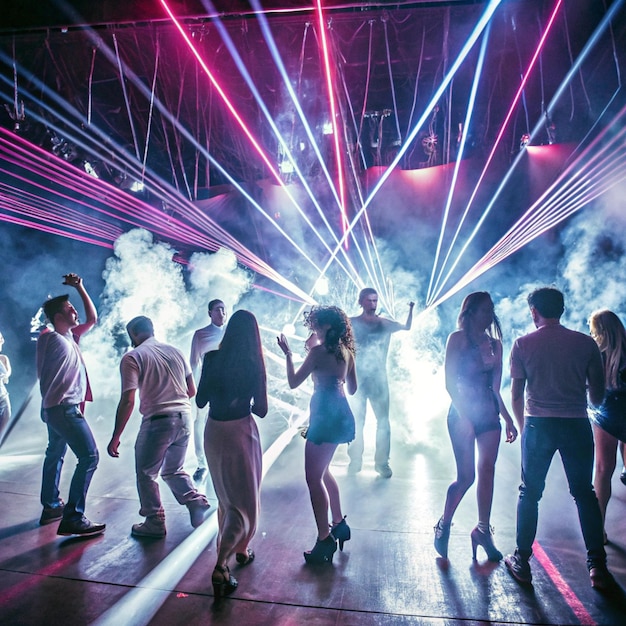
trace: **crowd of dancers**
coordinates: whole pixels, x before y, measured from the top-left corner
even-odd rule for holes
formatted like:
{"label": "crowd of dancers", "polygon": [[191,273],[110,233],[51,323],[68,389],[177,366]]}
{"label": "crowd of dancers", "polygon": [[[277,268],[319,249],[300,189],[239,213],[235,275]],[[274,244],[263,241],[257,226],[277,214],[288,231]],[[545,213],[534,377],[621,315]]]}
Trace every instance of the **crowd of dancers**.
{"label": "crowd of dancers", "polygon": [[[595,311],[589,318],[590,335],[568,329],[559,322],[564,310],[564,295],[555,288],[538,288],[527,297],[536,330],[515,340],[510,357],[512,417],[500,393],[503,368],[502,331],[488,292],[470,293],[462,303],[457,329],[448,336],[445,357],[445,382],[451,401],[447,424],[458,474],[447,490],[443,513],[435,527],[434,548],[446,560],[454,512],[477,477],[478,524],[470,533],[473,559],[481,546],[490,562],[503,560],[516,581],[530,585],[532,546],[537,529],[538,509],[550,463],[557,450],[561,456],[570,491],[578,509],[592,588],[605,591],[616,584],[607,567],[604,522],[618,447],[626,438],[626,331],[618,316],[609,310]],[[176,347],[157,341],[151,319],[138,315],[126,325],[132,348],[120,360],[122,388],[107,454],[118,458],[121,438],[139,397],[141,424],[135,445],[135,465],[142,522],[132,525],[133,536],[157,539],[166,536],[167,528],[157,480],[160,475],[181,505],[187,506],[193,528],[203,523],[210,507],[207,497],[195,487],[209,474],[218,500],[217,558],[211,579],[216,599],[232,593],[239,585],[229,570],[233,560],[243,567],[255,561],[252,545],[260,509],[262,451],[255,417],[264,418],[268,412],[267,376],[258,325],[254,314],[239,309],[227,321],[226,305],[218,299],[209,302],[210,324],[194,333],[190,360]],[[385,366],[392,332],[411,329],[413,302],[404,325],[377,314],[378,294],[370,287],[358,295],[362,313],[352,319],[336,306],[315,306],[303,316],[310,333],[303,362],[296,369],[288,339],[280,334],[276,343],[285,356],[288,386],[296,388],[310,376],[314,384],[305,443],[305,474],[317,530],[315,545],[303,553],[306,563],[327,564],[352,536],[341,503],[340,490],[330,468],[337,446],[349,443],[349,475],[361,471],[366,402],[370,401],[377,421],[375,468],[381,479],[391,478],[390,456],[389,393]],[[82,323],[67,294],[48,299],[42,307],[52,329],[42,333],[37,342],[37,370],[42,398],[41,416],[49,431],[41,484],[42,525],[59,521],[58,535],[96,536],[105,532],[106,524],[89,520],[85,515],[87,491],[99,459],[98,448],[84,414],[84,403],[91,399],[91,390],[79,344],[80,337],[97,323],[97,313],[80,277],[70,272],[63,281],[77,290],[86,314]],[[521,434],[522,462],[515,551],[504,558],[494,543],[491,522],[495,467],[504,421],[506,442],[513,443]],[[59,478],[68,446],[78,458],[66,503],[59,494]],[[8,397],[4,384],[11,372],[8,357],[0,354],[0,418],[4,419]],[[192,430],[198,466],[192,479],[183,468]]]}

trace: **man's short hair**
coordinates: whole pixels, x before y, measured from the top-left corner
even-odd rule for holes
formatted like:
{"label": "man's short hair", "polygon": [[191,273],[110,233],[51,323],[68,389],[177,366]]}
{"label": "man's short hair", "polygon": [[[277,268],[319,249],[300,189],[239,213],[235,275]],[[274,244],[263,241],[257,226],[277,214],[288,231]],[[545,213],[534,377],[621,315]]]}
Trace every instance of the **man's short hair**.
{"label": "man's short hair", "polygon": [[65,302],[69,301],[69,294],[65,294],[47,300],[42,306],[43,311],[47,319],[52,323],[54,323],[54,318],[56,314],[62,311]]}
{"label": "man's short hair", "polygon": [[151,319],[145,316],[137,316],[127,323],[126,328],[128,333],[136,336],[143,335],[147,335],[152,336],[154,333],[153,323],[152,323]]}
{"label": "man's short hair", "polygon": [[374,288],[368,287],[361,290],[358,297],[358,304],[361,305],[366,297],[370,296],[371,295],[378,295],[377,291]]}
{"label": "man's short hair", "polygon": [[224,304],[222,300],[218,299],[214,299],[208,302],[208,309],[209,313],[211,312],[213,308],[219,304]]}
{"label": "man's short hair", "polygon": [[543,318],[550,319],[559,319],[564,311],[564,297],[562,292],[555,288],[551,287],[543,287],[535,290],[528,295],[528,305],[536,310]]}

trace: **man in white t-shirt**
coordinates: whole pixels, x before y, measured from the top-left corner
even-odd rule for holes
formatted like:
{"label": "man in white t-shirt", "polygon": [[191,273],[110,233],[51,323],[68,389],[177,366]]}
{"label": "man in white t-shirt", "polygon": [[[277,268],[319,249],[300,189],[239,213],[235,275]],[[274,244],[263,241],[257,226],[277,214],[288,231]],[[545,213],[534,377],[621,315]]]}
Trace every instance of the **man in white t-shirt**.
{"label": "man in white t-shirt", "polygon": [[[208,313],[211,321],[209,325],[195,331],[192,339],[190,359],[190,363],[195,380],[199,380],[204,356],[208,351],[217,350],[221,341],[227,316],[225,305],[223,301],[218,299],[213,299],[208,304]],[[208,414],[208,407],[201,409],[194,405],[193,410],[195,414],[194,423],[194,443],[197,462],[197,468],[193,476],[194,481],[198,484],[204,480],[207,474],[207,463],[204,448],[204,431]]]}
{"label": "man in white t-shirt", "polygon": [[120,438],[134,408],[136,391],[139,392],[142,421],[135,445],[135,460],[140,507],[140,514],[146,518],[144,522],[132,525],[133,536],[158,538],[166,535],[165,516],[157,480],[159,474],[168,485],[177,501],[189,509],[192,527],[197,527],[203,522],[210,506],[205,496],[197,491],[190,477],[183,469],[190,434],[191,420],[191,397],[195,396],[196,389],[190,366],[180,350],[155,339],[152,321],[144,316],[137,316],[126,325],[134,349],[123,355],[120,365],[122,386],[113,435],[107,449],[110,456],[119,457]]}
{"label": "man in white t-shirt", "polygon": [[350,403],[354,414],[356,430],[355,439],[348,447],[349,461],[348,474],[355,474],[361,471],[364,446],[363,433],[366,415],[367,402],[369,401],[376,419],[375,471],[383,478],[390,478],[393,473],[389,464],[391,437],[389,414],[390,403],[386,364],[392,334],[398,331],[411,329],[414,303],[410,302],[405,324],[381,316],[376,312],[378,307],[378,294],[375,289],[367,287],[360,291],[358,301],[362,309],[361,315],[350,318],[352,326],[357,353],[356,361],[358,382],[358,389]]}
{"label": "man in white t-shirt", "polygon": [[[99,461],[99,454],[95,440],[83,413],[85,401],[92,399],[82,355],[78,345],[81,336],[93,327],[97,321],[96,309],[85,288],[81,277],[73,273],[65,274],[63,284],[74,287],[82,300],[86,317],[85,322],[79,323],[78,313],[69,300],[68,294],[46,300],[42,309],[55,330],[43,332],[37,340],[36,361],[42,399],[41,416],[47,427],[48,439],[42,474],[41,501],[43,508],[39,523],[44,525],[61,520],[56,534],[63,535],[95,536],[102,534],[106,528],[105,524],[91,522],[84,515],[88,488]],[[65,505],[59,494],[59,481],[67,446],[73,451],[78,460],[70,486],[68,501]]]}

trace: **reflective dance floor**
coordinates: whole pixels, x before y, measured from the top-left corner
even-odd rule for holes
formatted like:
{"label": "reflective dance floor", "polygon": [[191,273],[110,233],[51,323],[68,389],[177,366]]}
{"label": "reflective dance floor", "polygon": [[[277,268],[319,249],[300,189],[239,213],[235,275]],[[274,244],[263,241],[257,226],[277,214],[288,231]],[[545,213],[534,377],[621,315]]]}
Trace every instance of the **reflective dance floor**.
{"label": "reflective dance floor", "polygon": [[[231,567],[240,587],[217,607],[214,603],[210,577],[215,560],[216,515],[212,515],[199,529],[192,530],[186,509],[176,503],[166,486],[161,484],[168,531],[164,540],[138,540],[130,536],[131,525],[139,521],[132,448],[139,418],[127,426],[119,460],[105,454],[114,419],[115,403],[89,406],[87,413],[102,455],[87,499],[87,517],[107,524],[106,534],[89,540],[56,536],[56,524],[40,527],[39,486],[46,433],[38,415],[39,396],[36,392],[0,451],[0,625],[156,624],[319,625],[570,624],[626,625],[626,488],[615,474],[607,521],[609,566],[620,586],[611,594],[600,594],[590,587],[575,506],[567,491],[560,460],[555,457],[542,503],[533,568],[533,587],[520,587],[502,564],[488,563],[480,547],[477,561],[472,561],[470,533],[477,520],[474,488],[461,503],[452,528],[448,562],[437,557],[432,545],[433,527],[442,510],[446,487],[455,475],[452,453],[445,429],[445,414],[423,444],[410,447],[394,440],[391,464],[395,475],[386,481],[373,471],[372,433],[369,429],[363,472],[348,477],[345,445],[338,450],[332,467],[339,481],[352,538],[329,566],[306,566],[301,553],[314,545],[315,529],[303,472],[303,439],[274,413],[258,421],[263,440],[265,472],[260,523],[253,545],[257,558],[249,567]],[[519,478],[519,442],[501,446],[492,519],[496,545],[506,554],[514,549],[516,497]],[[62,481],[62,497],[66,497],[75,459],[68,451]],[[217,502],[209,484],[204,486],[215,511]],[[196,461],[189,451],[187,469],[193,473]]]}

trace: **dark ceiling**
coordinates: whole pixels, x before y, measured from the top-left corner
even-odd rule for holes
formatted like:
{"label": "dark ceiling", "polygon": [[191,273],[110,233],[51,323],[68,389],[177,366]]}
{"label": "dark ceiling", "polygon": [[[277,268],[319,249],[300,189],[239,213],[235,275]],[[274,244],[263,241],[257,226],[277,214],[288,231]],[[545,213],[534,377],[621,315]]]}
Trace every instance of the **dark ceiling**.
{"label": "dark ceiling", "polygon": [[[21,31],[32,29],[87,25],[97,26],[165,20],[167,16],[159,2],[154,0],[134,0],[130,1],[116,0],[73,0],[68,2],[56,1],[21,0],[3,7],[3,13],[0,23],[0,32]],[[201,0],[173,0],[169,4],[176,15],[182,18],[203,18],[216,15],[222,18],[254,17],[254,10],[248,0],[215,0],[210,4]],[[345,0],[325,0],[322,5],[331,15],[340,12],[360,12],[384,8],[391,10],[401,8],[407,10],[414,7],[483,4],[485,0],[402,0],[398,1],[372,0],[364,2]],[[294,14],[312,14],[314,2],[302,0],[264,0],[260,5],[269,14],[289,13]]]}
{"label": "dark ceiling", "polygon": [[[399,167],[408,171],[455,162],[479,56],[479,39],[445,90],[432,100],[486,7],[488,2],[323,2],[340,139],[340,161],[326,126],[331,121],[320,28],[310,1],[262,1],[263,15],[255,14],[249,1],[214,1],[215,14],[201,2],[173,0],[168,4],[215,80],[213,85],[158,1],[117,2],[110,0],[62,3],[14,2],[4,7],[0,25],[0,125],[12,136],[56,155],[69,167],[89,170],[103,182],[125,190],[140,178],[146,185],[140,199],[160,209],[164,215],[198,227],[186,205],[235,189],[232,207],[210,216],[239,241],[245,226],[231,215],[243,215],[251,201],[275,215],[261,184],[277,171],[285,181],[310,185],[316,198],[304,203],[305,213],[318,201],[339,233],[332,189],[322,170],[327,166],[331,178],[338,176],[338,166],[346,180],[348,217],[356,214],[363,199],[366,170],[390,164],[402,149]],[[537,127],[534,144],[578,143],[610,122],[603,110],[612,99],[624,103],[621,82],[626,63],[626,17],[621,1],[505,0],[493,16],[464,156],[482,164],[493,150],[496,170],[506,169],[519,150],[521,137]],[[310,130],[303,124],[270,51],[262,27],[265,19]],[[119,211],[105,216],[98,203],[96,188],[80,206],[122,229],[147,223],[136,217],[129,223]],[[40,171],[23,174],[16,162],[4,172],[6,198],[23,185],[14,180],[46,175]],[[586,45],[591,50],[549,111],[547,107]],[[620,5],[610,27],[596,42],[594,34],[609,8]],[[559,9],[539,57],[532,62],[555,6]],[[229,49],[230,41],[255,85],[256,97]],[[270,258],[265,244],[249,240],[244,244],[261,257]],[[287,160],[285,146],[293,152],[300,176],[282,167]],[[219,231],[208,233],[214,248],[227,241]],[[196,245],[200,249],[212,247],[199,238]],[[7,219],[8,210],[0,208],[0,219]],[[419,119],[424,121],[418,132],[412,133]],[[530,67],[522,92],[519,85]]]}

